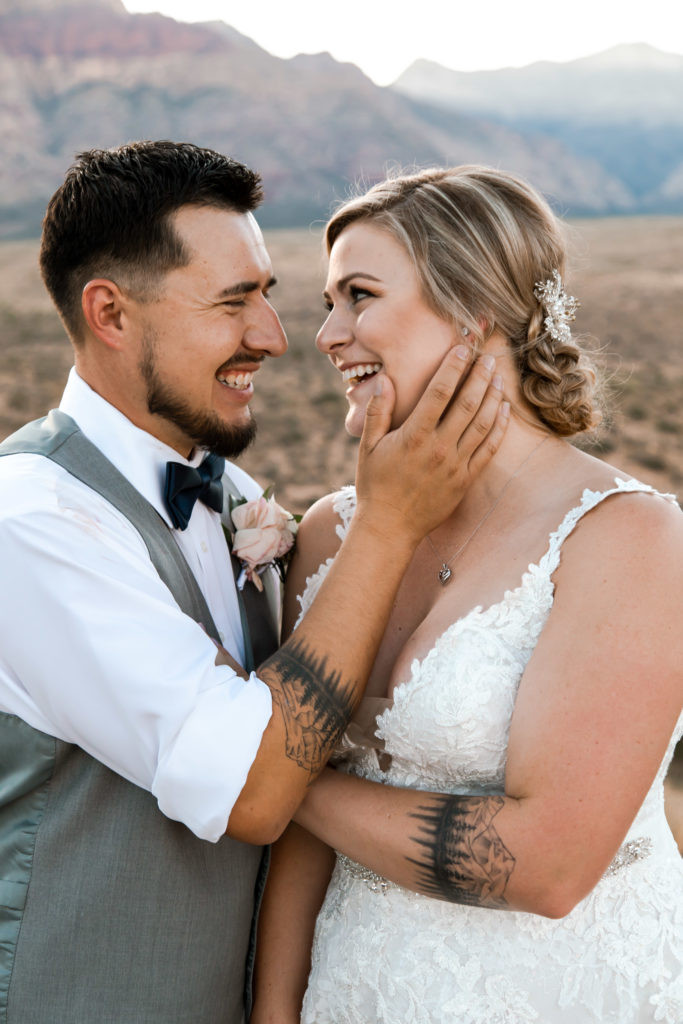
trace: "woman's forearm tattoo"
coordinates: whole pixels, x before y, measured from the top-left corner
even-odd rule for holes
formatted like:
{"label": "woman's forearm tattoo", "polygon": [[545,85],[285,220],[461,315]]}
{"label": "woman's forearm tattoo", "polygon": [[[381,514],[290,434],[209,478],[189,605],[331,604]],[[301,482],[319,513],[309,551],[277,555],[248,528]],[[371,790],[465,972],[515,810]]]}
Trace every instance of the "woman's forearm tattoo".
{"label": "woman's forearm tattoo", "polygon": [[455,903],[501,909],[506,908],[505,890],[516,861],[493,826],[493,820],[505,803],[502,796],[480,797],[436,795],[411,816],[421,823],[419,834],[412,839],[421,848],[419,857],[408,859],[417,867],[417,878],[421,891],[430,896]]}
{"label": "woman's forearm tattoo", "polygon": [[328,669],[326,657],[318,657],[301,641],[289,641],[261,667],[259,674],[268,683],[269,676],[273,676],[272,699],[280,710],[285,727],[287,756],[310,774],[312,780],[321,770],[338,740],[346,728],[354,707],[354,688],[344,684],[340,672]]}

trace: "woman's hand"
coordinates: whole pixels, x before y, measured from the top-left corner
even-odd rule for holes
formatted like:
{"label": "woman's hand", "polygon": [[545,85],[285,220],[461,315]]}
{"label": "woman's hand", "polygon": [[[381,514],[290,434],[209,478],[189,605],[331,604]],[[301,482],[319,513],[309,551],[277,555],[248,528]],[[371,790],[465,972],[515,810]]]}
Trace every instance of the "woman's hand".
{"label": "woman's hand", "polygon": [[246,671],[229,653],[229,652],[215,641],[217,652],[215,660],[215,665],[226,665],[234,670],[237,675],[246,680],[249,679],[249,675]]}

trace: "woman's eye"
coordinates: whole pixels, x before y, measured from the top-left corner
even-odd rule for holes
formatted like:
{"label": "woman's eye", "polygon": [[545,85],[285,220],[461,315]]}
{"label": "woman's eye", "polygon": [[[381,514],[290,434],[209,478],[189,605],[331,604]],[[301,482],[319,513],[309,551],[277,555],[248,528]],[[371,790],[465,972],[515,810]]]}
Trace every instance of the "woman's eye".
{"label": "woman's eye", "polygon": [[372,293],[366,289],[355,286],[350,286],[349,292],[352,302],[358,302],[368,297],[372,297]]}
{"label": "woman's eye", "polygon": [[334,307],[332,302],[328,300],[324,300],[323,303],[324,308],[327,312],[331,312],[332,311]]}

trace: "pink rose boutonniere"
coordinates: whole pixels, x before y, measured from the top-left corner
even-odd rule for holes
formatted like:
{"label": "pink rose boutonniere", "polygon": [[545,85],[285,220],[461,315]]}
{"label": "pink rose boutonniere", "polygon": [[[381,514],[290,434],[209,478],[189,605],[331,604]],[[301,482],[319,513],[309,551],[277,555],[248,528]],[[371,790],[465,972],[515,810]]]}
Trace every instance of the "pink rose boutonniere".
{"label": "pink rose boutonniere", "polygon": [[233,552],[242,562],[242,571],[237,582],[240,591],[249,579],[260,592],[264,588],[260,576],[271,566],[278,571],[280,578],[284,579],[287,563],[292,552],[301,516],[296,516],[282,508],[276,501],[269,488],[259,499],[238,502],[231,506],[231,517],[234,528],[231,547]]}

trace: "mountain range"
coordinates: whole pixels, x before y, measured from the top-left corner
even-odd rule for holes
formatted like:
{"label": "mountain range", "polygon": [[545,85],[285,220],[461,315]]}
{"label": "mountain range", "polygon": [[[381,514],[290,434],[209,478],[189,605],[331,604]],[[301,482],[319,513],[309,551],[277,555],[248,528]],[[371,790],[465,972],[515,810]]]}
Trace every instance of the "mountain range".
{"label": "mountain range", "polygon": [[[678,65],[671,72],[679,92],[677,129],[675,104],[656,101],[662,119],[649,118],[647,95],[638,108],[640,120],[620,122],[620,158],[613,158],[599,145],[603,121],[572,120],[559,99],[547,109],[513,104],[503,108],[509,72],[485,73],[500,81],[498,104],[489,98],[497,93],[476,76],[466,76],[455,89],[445,78],[458,73],[421,63],[408,70],[393,87],[378,87],[354,65],[335,61],[329,54],[301,55],[288,60],[277,58],[223,22],[185,24],[158,14],[129,14],[120,0],[0,0],[0,123],[4,149],[0,173],[0,238],[36,235],[46,202],[76,153],[85,148],[104,147],[139,138],[177,138],[216,148],[261,170],[268,198],[260,214],[265,226],[299,225],[327,216],[333,203],[359,184],[372,183],[392,168],[482,161],[528,176],[564,213],[603,214],[655,207],[683,210],[683,149],[679,157],[677,131],[683,131]],[[571,66],[551,64],[524,69],[537,76],[532,92],[550,94],[545,85]],[[636,132],[662,134],[656,160],[630,144]],[[622,164],[641,164],[654,163],[648,182],[636,185]],[[661,154],[668,134],[671,152],[665,161]],[[557,86],[558,96],[572,85]],[[585,135],[595,132],[592,148]]]}
{"label": "mountain range", "polygon": [[567,147],[576,156],[595,160],[607,173],[621,181],[637,211],[683,212],[683,55],[666,53],[646,44],[621,45],[593,56],[560,64],[538,62],[526,67],[463,73],[423,60],[417,61],[402,74],[392,87],[407,96],[440,106],[446,112],[486,118],[522,133],[539,132]]}

